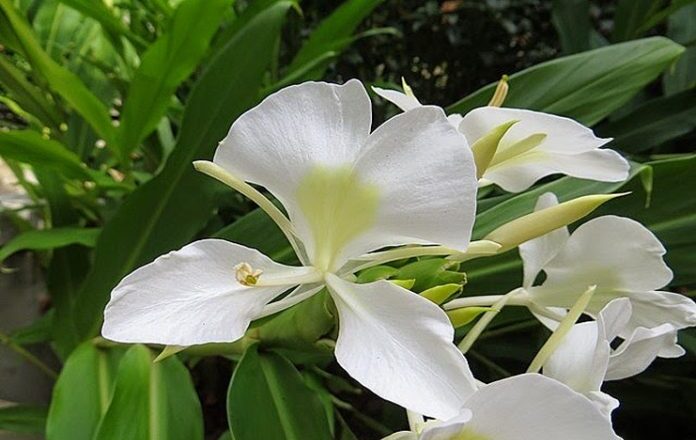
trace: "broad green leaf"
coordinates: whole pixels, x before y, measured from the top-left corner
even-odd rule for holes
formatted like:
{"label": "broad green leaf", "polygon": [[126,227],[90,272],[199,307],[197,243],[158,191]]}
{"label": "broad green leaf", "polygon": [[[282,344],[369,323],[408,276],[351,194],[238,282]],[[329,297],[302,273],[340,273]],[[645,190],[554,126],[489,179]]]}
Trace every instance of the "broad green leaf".
{"label": "broad green leaf", "polygon": [[613,137],[613,145],[624,151],[631,152],[640,152],[659,146],[663,143],[689,133],[696,128],[696,87],[670,96],[654,99],[641,104],[629,113],[600,127],[599,132],[600,136]]}
{"label": "broad green leaf", "polygon": [[591,29],[590,16],[590,7],[589,0],[553,0],[552,17],[552,21],[557,32],[558,32],[561,45],[565,54],[571,54],[581,52],[590,49],[590,33]]}
{"label": "broad green leaf", "polygon": [[85,180],[91,180],[93,175],[77,156],[55,140],[47,139],[35,131],[23,130],[19,131],[0,131],[0,156],[20,162],[36,166],[49,167],[67,177]]}
{"label": "broad green leaf", "polygon": [[95,347],[89,340],[77,348],[67,360],[55,385],[47,421],[46,432],[46,440],[92,440],[100,419],[106,411],[113,392],[113,386],[119,359],[122,354],[122,349],[103,349]]}
{"label": "broad green leaf", "polygon": [[123,23],[109,8],[102,0],[60,0],[60,2],[99,22],[101,26],[115,37],[122,36],[126,38],[137,48],[141,50],[147,46],[147,42],[137,35],[130,31]]}
{"label": "broad green leaf", "polygon": [[92,127],[106,142],[108,147],[112,148],[117,156],[124,160],[124,156],[116,143],[115,129],[112,124],[107,108],[84,84],[77,76],[53,60],[42,48],[36,38],[30,26],[13,5],[11,0],[0,0],[0,9],[6,16],[21,45],[22,52],[29,62],[34,70],[42,76],[51,88],[57,93],[87,121]]}
{"label": "broad green leaf", "polygon": [[639,35],[639,30],[649,17],[656,13],[659,9],[662,2],[661,0],[619,0],[616,7],[613,32],[611,37],[613,41],[624,41],[632,39]]}
{"label": "broad green leaf", "polygon": [[[587,125],[593,125],[617,109],[674,62],[684,51],[683,47],[663,37],[653,37],[610,46],[545,62],[510,76],[509,82],[510,90],[504,104],[507,107],[527,108],[571,117]],[[449,107],[448,112],[465,113],[474,108],[486,105],[492,95],[496,84],[490,84]]]}
{"label": "broad green leaf", "polygon": [[140,66],[132,79],[122,112],[121,124],[119,128],[120,142],[126,152],[132,152],[149,133],[153,131],[166,111],[175,90],[195,69],[207,51],[209,44],[221,21],[225,10],[230,7],[231,0],[186,0],[176,10],[167,31],[144,52]]}
{"label": "broad green leaf", "polygon": [[23,250],[47,250],[74,244],[78,244],[89,247],[93,247],[100,232],[100,228],[75,228],[65,227],[26,231],[14,237],[6,243],[0,249],[0,264],[9,256],[14,253]]}
{"label": "broad green leaf", "polygon": [[264,74],[270,62],[285,15],[292,3],[287,1],[277,3],[256,15],[226,43],[203,73],[191,93],[183,119],[177,144],[161,173],[131,194],[103,229],[96,247],[94,267],[78,295],[76,316],[81,333],[86,338],[96,333],[101,321],[102,312],[111,290],[128,272],[164,253],[181,246],[190,241],[212,214],[215,203],[215,182],[195,172],[192,165],[194,159],[210,158],[219,140],[223,138],[233,120],[256,102]]}
{"label": "broad green leaf", "polygon": [[5,431],[30,434],[43,434],[45,429],[47,408],[23,405],[11,405],[13,406],[0,407],[0,432]]}
{"label": "broad green leaf", "polygon": [[203,423],[200,403],[189,374],[185,367],[174,356],[161,362],[154,363],[152,354],[149,349],[141,345],[134,345],[122,357],[115,379],[113,396],[93,438],[95,440],[120,440],[124,439],[145,440],[199,440],[203,440]]}
{"label": "broad green leaf", "polygon": [[228,392],[227,408],[230,430],[235,440],[252,440],[263,439],[286,440],[322,440],[331,438],[329,424],[319,396],[305,384],[301,375],[287,359],[276,353],[259,353],[257,345],[248,348],[234,372]]}
{"label": "broad green leaf", "polygon": [[290,264],[296,262],[297,259],[292,248],[286,238],[275,223],[271,219],[263,210],[257,208],[253,211],[240,218],[233,223],[223,228],[216,233],[215,237],[225,239],[229,241],[247,246],[258,250],[275,261]]}
{"label": "broad green leaf", "polygon": [[673,68],[666,71],[663,77],[663,85],[666,94],[672,94],[695,87],[696,87],[696,45],[693,44],[696,40],[696,5],[690,5],[676,12],[669,17],[667,35],[675,41],[681,44],[687,45],[686,51]]}
{"label": "broad green leaf", "polygon": [[45,125],[53,130],[58,130],[63,118],[53,102],[49,101],[41,90],[29,82],[22,71],[17,68],[4,56],[0,56],[0,82],[4,87],[5,91],[12,96],[22,109],[38,119]]}
{"label": "broad green leaf", "polygon": [[[344,2],[314,30],[307,41],[296,55],[288,68],[288,72],[291,73],[297,70],[328,53],[337,54],[351,42],[350,37],[358,26],[383,0],[349,0]],[[314,79],[321,76],[331,60],[326,59],[311,71]]]}
{"label": "broad green leaf", "polygon": [[637,34],[642,34],[666,20],[670,16],[683,8],[696,3],[696,0],[672,0],[669,5],[648,17],[637,30]]}

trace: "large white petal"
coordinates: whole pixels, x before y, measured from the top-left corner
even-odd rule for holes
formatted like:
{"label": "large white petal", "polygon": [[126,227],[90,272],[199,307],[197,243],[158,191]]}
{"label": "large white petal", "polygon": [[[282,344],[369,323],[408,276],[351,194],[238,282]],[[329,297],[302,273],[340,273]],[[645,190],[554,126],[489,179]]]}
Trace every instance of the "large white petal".
{"label": "large white petal", "polygon": [[441,108],[425,106],[401,114],[389,120],[369,136],[367,148],[355,164],[354,171],[360,181],[377,189],[379,197],[378,210],[374,224],[366,233],[359,237],[345,249],[344,256],[353,257],[382,246],[415,243],[437,243],[463,251],[468,244],[474,219],[477,187],[473,157],[464,137],[449,124]]}
{"label": "large white petal", "polygon": [[677,331],[671,324],[664,324],[651,329],[640,327],[634,330],[630,337],[621,344],[610,358],[607,374],[607,380],[619,380],[642,373],[657,357],[678,357],[684,354],[684,349],[677,345]]}
{"label": "large white petal", "polygon": [[[616,216],[604,216],[589,221],[576,229],[570,237],[562,251],[544,267],[547,277],[542,286],[529,289],[534,301],[544,306],[570,307],[590,285],[597,285],[597,290],[587,310],[597,314],[607,303],[618,297],[632,297],[627,292],[634,291],[641,292],[659,288],[667,284],[672,278],[672,273],[662,259],[665,249],[656,237],[646,228],[636,221]],[[634,302],[634,317],[638,313]]]}
{"label": "large white petal", "polygon": [[538,148],[544,151],[566,154],[576,154],[598,148],[611,140],[596,137],[592,130],[571,119],[550,114],[528,110],[489,106],[474,109],[465,115],[458,129],[467,136],[468,142],[472,144],[496,127],[512,120],[520,121],[510,128],[502,140],[498,150],[500,153],[511,145],[531,135],[541,133],[546,134],[546,138]]}
{"label": "large white petal", "polygon": [[246,262],[256,269],[264,270],[263,275],[291,275],[303,269],[286,266],[277,263],[255,250],[219,239],[207,239],[192,243],[177,251],[171,252],[136,270],[123,279],[112,291],[111,300],[105,308],[102,335],[109,340],[130,343],[150,343],[185,346],[216,342],[232,342],[243,336],[251,321],[257,317],[264,305],[291,286],[263,287],[247,287],[237,282],[235,267],[238,263]]}
{"label": "large white petal", "polygon": [[679,329],[696,326],[696,303],[690,298],[684,295],[676,293],[659,291],[627,291],[625,292],[618,292],[631,300],[633,311],[631,320],[621,336],[626,337],[637,327],[653,328],[664,323],[668,323]]}
{"label": "large white petal", "polygon": [[[558,254],[565,244],[569,236],[568,227],[562,227],[538,238],[522,243],[519,247],[519,252],[523,262],[524,278],[523,287],[528,287],[532,286],[538,274],[549,261]],[[535,206],[535,211],[537,211],[557,205],[558,201],[556,197],[553,193],[545,193],[539,197]]]}
{"label": "large white petal", "polygon": [[525,374],[494,382],[483,387],[466,402],[465,407],[473,412],[472,419],[465,426],[474,438],[481,438],[495,440],[616,440],[621,439],[613,431],[610,422],[589,399],[554,380],[537,374]]}
{"label": "large white petal", "polygon": [[518,192],[525,190],[544,177],[560,173],[575,177],[601,181],[622,181],[627,178],[630,166],[619,154],[612,150],[606,149],[601,149],[571,155],[537,150],[533,150],[489,167],[483,175],[485,180],[496,184],[507,191]]}
{"label": "large white petal", "polygon": [[577,324],[570,330],[559,347],[555,351],[544,366],[543,371],[544,375],[555,379],[584,394],[594,391],[599,391],[603,382],[609,360],[610,350],[609,342],[598,336],[598,325],[594,321]]}
{"label": "large white petal", "polygon": [[466,423],[470,421],[472,417],[472,412],[467,409],[463,409],[459,415],[446,421],[438,422],[440,421],[433,422],[424,428],[418,440],[449,440],[462,438],[458,436],[465,427]]}
{"label": "large white petal", "polygon": [[372,89],[376,94],[400,108],[401,110],[406,111],[422,106],[422,105],[415,96],[409,95],[395,90],[385,89],[373,86]]}
{"label": "large white petal", "polygon": [[436,305],[414,293],[386,281],[379,281],[367,284],[354,284],[328,274],[328,286],[339,313],[339,333],[335,354],[338,362],[352,377],[381,397],[413,411],[443,420],[456,416],[464,402],[477,388],[465,358],[453,343],[454,331],[445,313]]}
{"label": "large white petal", "polygon": [[359,154],[371,130],[371,104],[366,91],[360,81],[352,80],[343,85],[315,82],[309,82],[285,88],[269,96],[258,105],[240,116],[232,125],[226,138],[222,141],[215,154],[213,161],[239,178],[265,187],[281,200],[290,213],[294,215],[293,195],[300,181],[313,166],[338,166],[352,163]]}

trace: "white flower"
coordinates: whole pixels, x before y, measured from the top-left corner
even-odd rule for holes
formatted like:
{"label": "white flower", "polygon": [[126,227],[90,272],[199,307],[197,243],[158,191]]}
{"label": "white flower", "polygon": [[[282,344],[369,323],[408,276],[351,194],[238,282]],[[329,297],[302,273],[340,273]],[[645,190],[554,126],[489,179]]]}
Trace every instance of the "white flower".
{"label": "white flower", "polygon": [[[696,303],[683,295],[659,290],[672,280],[672,272],[663,261],[665,250],[659,240],[646,228],[634,220],[615,216],[603,216],[591,220],[581,225],[570,236],[566,228],[561,228],[551,233],[520,245],[520,253],[524,266],[524,285],[528,301],[542,307],[569,309],[590,285],[596,285],[596,291],[587,309],[588,313],[595,316],[614,298],[626,297],[631,301],[632,313],[621,335],[626,337],[638,327],[653,328],[668,322],[677,329],[696,325]],[[547,193],[541,196],[536,206],[537,210],[557,204],[554,194]],[[547,275],[541,286],[532,286],[541,270]]]}
{"label": "white flower", "polygon": [[586,396],[595,402],[600,410],[608,417],[618,405],[618,401],[600,390],[604,381],[619,380],[639,374],[647,368],[657,357],[674,358],[684,354],[684,349],[677,344],[677,330],[670,324],[666,323],[653,328],[638,327],[631,331],[616,349],[612,349],[612,342],[622,333],[631,316],[632,311],[630,299],[626,298],[619,298],[610,302],[599,314],[596,321],[590,321],[576,324],[565,337],[546,363],[543,369],[544,375],[554,378]]}
{"label": "white flower", "polygon": [[[475,109],[464,115],[450,115],[449,119],[467,139],[471,145],[502,124],[517,121],[503,136],[493,157],[481,178],[479,185],[496,184],[507,191],[514,192],[524,191],[541,178],[558,173],[580,178],[612,182],[625,180],[628,176],[629,163],[614,150],[598,148],[611,140],[596,137],[590,129],[571,119],[535,111],[487,106]],[[406,111],[422,105],[414,96],[373,87],[376,93]]]}
{"label": "white flower", "polygon": [[[371,133],[371,104],[362,83],[353,80],[341,86],[323,83],[306,83],[281,90],[238,118],[217,150],[213,164],[198,164],[198,168],[244,192],[269,213],[293,244],[304,266],[292,267],[277,263],[253,249],[221,240],[201,240],[162,257],[128,275],[114,290],[106,310],[102,335],[110,340],[186,346],[205,343],[234,341],[243,336],[251,321],[288,307],[327,287],[339,313],[339,333],[335,352],[338,362],[350,375],[377,394],[414,411],[436,417],[452,418],[466,397],[474,390],[474,382],[463,355],[453,345],[453,330],[444,311],[419,295],[385,281],[363,284],[352,284],[348,260],[384,246],[418,243],[437,243],[456,249],[466,249],[474,219],[476,183],[473,159],[463,136],[450,126],[441,108],[423,107],[394,117]],[[246,182],[261,185],[278,198],[289,215],[289,219]],[[296,285],[297,289],[281,299],[271,302]]]}
{"label": "white flower", "polygon": [[419,433],[409,432],[400,432],[388,436],[385,440],[538,440],[617,440],[621,439],[613,431],[611,423],[588,399],[559,382],[537,374],[524,374],[494,382],[484,386],[467,400],[458,416],[443,422],[426,422]]}

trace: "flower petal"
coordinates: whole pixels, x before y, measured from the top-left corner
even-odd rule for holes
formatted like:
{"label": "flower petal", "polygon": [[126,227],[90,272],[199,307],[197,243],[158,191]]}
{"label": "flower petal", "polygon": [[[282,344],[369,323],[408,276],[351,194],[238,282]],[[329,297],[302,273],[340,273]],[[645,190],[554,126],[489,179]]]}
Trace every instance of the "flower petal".
{"label": "flower petal", "polygon": [[443,420],[456,416],[465,400],[476,389],[473,377],[463,355],[452,342],[454,331],[445,313],[436,305],[414,293],[386,281],[379,281],[367,284],[356,284],[345,281],[333,275],[327,275],[327,282],[339,314],[339,333],[335,353],[338,362],[352,377],[381,397],[413,411]]}
{"label": "flower petal", "polygon": [[677,344],[677,330],[670,324],[664,324],[651,329],[640,327],[634,330],[630,337],[620,345],[610,359],[607,374],[607,380],[619,380],[639,374],[645,370],[658,356],[671,358],[678,357],[684,354],[684,350]]}
{"label": "flower petal", "polygon": [[561,344],[553,353],[543,368],[543,375],[556,379],[578,392],[585,394],[595,391],[599,391],[603,382],[609,360],[610,350],[609,342],[599,336],[597,323],[592,321],[576,324],[568,333]]}
{"label": "flower petal", "polygon": [[337,166],[352,163],[360,152],[371,130],[371,104],[366,91],[359,81],[352,80],[343,85],[339,85],[317,82],[309,82],[285,88],[269,96],[257,106],[243,114],[233,123],[226,138],[222,141],[215,154],[213,161],[240,179],[263,186],[279,198],[292,217],[295,208],[292,202],[300,179],[313,167],[318,165]]}
{"label": "flower petal", "polygon": [[696,303],[691,299],[684,295],[676,293],[659,291],[651,291],[647,292],[639,291],[620,292],[631,300],[633,312],[629,323],[620,336],[625,338],[629,336],[631,331],[638,327],[652,328],[664,323],[668,323],[679,329],[696,326]]}
{"label": "flower petal", "polygon": [[[544,267],[547,277],[543,285],[528,289],[534,302],[544,306],[570,307],[589,285],[597,285],[597,290],[588,308],[589,312],[596,314],[609,302],[618,297],[636,297],[631,292],[644,292],[659,288],[667,284],[672,279],[672,273],[662,259],[665,249],[656,237],[646,228],[639,223],[630,219],[614,216],[603,216],[589,221],[576,229],[568,240],[563,250]],[[632,299],[633,307],[632,323],[642,314],[636,308],[637,304]]]}
{"label": "flower petal", "polygon": [[354,166],[354,171],[360,181],[377,188],[379,199],[377,217],[372,227],[347,247],[343,255],[353,257],[384,246],[417,243],[436,243],[459,250],[466,250],[474,221],[477,185],[473,157],[465,139],[449,124],[442,109],[430,106],[424,106],[396,116],[378,128],[368,139],[366,149]]}
{"label": "flower petal", "polygon": [[376,94],[400,108],[401,110],[406,111],[422,106],[422,105],[415,96],[408,95],[404,93],[395,90],[385,89],[373,86],[372,89]]}
{"label": "flower petal", "polygon": [[595,406],[590,400],[558,382],[537,374],[523,374],[491,383],[483,387],[466,402],[465,407],[473,412],[473,418],[464,426],[474,438],[481,438],[495,440],[537,440],[541,439],[586,440],[620,440],[611,427],[611,423]]}
{"label": "flower petal", "polygon": [[465,428],[466,423],[470,421],[473,415],[471,411],[467,409],[463,409],[457,416],[446,421],[440,422],[435,422],[430,425],[425,427],[422,432],[419,440],[445,440],[458,439],[457,435]]}
{"label": "flower petal", "polygon": [[265,304],[292,286],[250,287],[242,285],[237,281],[235,266],[245,261],[255,269],[263,270],[264,275],[294,274],[300,269],[276,263],[256,250],[218,239],[207,239],[198,241],[163,256],[129,274],[112,291],[111,299],[105,310],[102,334],[106,339],[129,343],[150,343],[185,346],[216,342],[232,342],[243,336],[251,321],[257,317]]}
{"label": "flower petal", "polygon": [[[569,236],[568,227],[562,227],[538,238],[522,243],[519,247],[519,252],[523,262],[524,278],[523,287],[531,287],[539,273],[546,264],[558,254],[565,244]],[[537,211],[557,205],[558,201],[556,197],[553,193],[545,193],[538,198],[535,209]]]}
{"label": "flower petal", "polygon": [[474,109],[465,115],[459,126],[459,130],[466,135],[468,142],[472,144],[494,128],[506,122],[513,120],[521,121],[508,130],[502,141],[498,151],[502,152],[513,144],[534,134],[543,133],[547,136],[539,147],[544,151],[565,154],[576,154],[598,148],[611,140],[596,137],[592,130],[571,119],[546,113],[520,109],[487,106]]}

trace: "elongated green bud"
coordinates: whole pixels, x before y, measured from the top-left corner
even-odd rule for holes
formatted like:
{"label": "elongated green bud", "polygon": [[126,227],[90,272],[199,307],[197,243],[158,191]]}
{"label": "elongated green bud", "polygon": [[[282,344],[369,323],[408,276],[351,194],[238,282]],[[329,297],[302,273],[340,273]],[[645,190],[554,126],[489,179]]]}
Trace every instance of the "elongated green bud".
{"label": "elongated green bud", "polygon": [[463,326],[473,321],[477,317],[483,313],[484,313],[493,309],[489,307],[467,307],[451,310],[446,312],[454,328],[458,328]]}
{"label": "elongated green bud", "polygon": [[488,104],[489,106],[500,107],[504,102],[507,96],[509,89],[508,81],[509,79],[508,75],[503,75],[497,84],[496,88],[492,97]]}
{"label": "elongated green bud", "polygon": [[450,297],[458,292],[462,289],[462,285],[457,283],[448,283],[450,284],[438,285],[423,291],[420,295],[439,305],[445,302]]}
{"label": "elongated green bud", "polygon": [[499,227],[483,238],[501,244],[498,254],[507,251],[525,242],[544,235],[552,231],[567,225],[585,217],[604,203],[612,199],[628,194],[627,192],[618,194],[590,195],[581,197],[547,208],[534,212],[511,221]]}
{"label": "elongated green bud", "polygon": [[511,120],[496,127],[475,142],[471,147],[477,172],[477,180],[482,177],[494,158],[500,142],[503,137],[511,127],[520,120]]}
{"label": "elongated green bud", "polygon": [[387,280],[390,282],[396,285],[409,290],[415,285],[416,280],[414,279],[395,279],[391,280]]}

